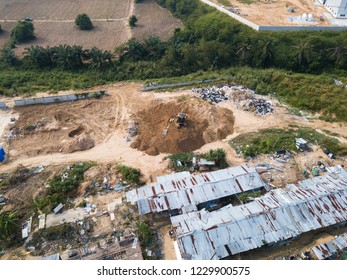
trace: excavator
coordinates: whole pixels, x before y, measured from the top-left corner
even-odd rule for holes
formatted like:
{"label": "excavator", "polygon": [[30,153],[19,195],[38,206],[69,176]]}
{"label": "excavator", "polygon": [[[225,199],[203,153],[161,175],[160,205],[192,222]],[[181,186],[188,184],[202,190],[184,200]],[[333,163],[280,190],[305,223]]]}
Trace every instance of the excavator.
{"label": "excavator", "polygon": [[188,124],[187,120],[189,116],[187,114],[180,112],[177,116],[173,117],[170,117],[167,123],[167,125],[165,129],[164,129],[162,133],[165,137],[168,133],[168,131],[171,124],[172,123],[174,122],[176,124],[177,128],[180,128],[188,126]]}

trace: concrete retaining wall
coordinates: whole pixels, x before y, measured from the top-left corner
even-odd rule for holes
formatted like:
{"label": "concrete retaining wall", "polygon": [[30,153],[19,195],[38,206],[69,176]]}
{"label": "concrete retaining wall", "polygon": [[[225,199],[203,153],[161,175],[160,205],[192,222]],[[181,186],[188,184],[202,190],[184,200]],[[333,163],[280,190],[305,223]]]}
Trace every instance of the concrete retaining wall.
{"label": "concrete retaining wall", "polygon": [[244,24],[258,31],[322,31],[326,30],[335,31],[340,31],[347,30],[347,26],[298,26],[260,26],[224,8],[215,3],[212,2],[208,0],[199,0],[202,2],[210,6],[215,8],[220,11],[226,14]]}
{"label": "concrete retaining wall", "polygon": [[0,109],[5,110],[3,109],[8,109],[9,108],[5,102],[0,102]]}
{"label": "concrete retaining wall", "polygon": [[156,85],[144,87],[140,90],[145,91],[156,90],[161,89],[170,88],[187,86],[197,84],[208,83],[217,81],[221,80],[221,78],[218,78],[214,79],[205,80],[197,81],[187,82],[168,84]]}
{"label": "concrete retaining wall", "polygon": [[41,104],[47,104],[63,102],[68,102],[86,99],[90,98],[101,97],[104,95],[108,95],[107,94],[106,90],[105,92],[92,92],[80,94],[72,94],[55,96],[51,96],[35,98],[29,98],[17,100],[14,101],[14,105],[15,107]]}

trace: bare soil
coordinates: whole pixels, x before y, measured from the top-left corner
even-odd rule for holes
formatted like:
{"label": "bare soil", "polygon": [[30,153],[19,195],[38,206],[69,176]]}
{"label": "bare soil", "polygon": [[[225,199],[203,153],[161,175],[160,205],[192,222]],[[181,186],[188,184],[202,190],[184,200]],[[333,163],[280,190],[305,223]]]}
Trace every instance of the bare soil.
{"label": "bare soil", "polygon": [[100,0],[96,1],[90,0],[57,0],[53,1],[45,0],[0,0],[0,20],[18,20],[27,17],[33,18],[35,20],[74,20],[79,13],[86,13],[91,19],[96,18],[123,18],[129,14],[130,6],[133,0]]}
{"label": "bare soil", "polygon": [[135,5],[134,13],[138,20],[137,25],[131,32],[133,37],[139,40],[143,40],[150,36],[156,36],[164,40],[166,40],[170,38],[175,28],[183,27],[180,20],[172,16],[172,15],[168,10],[163,8],[157,4],[154,0],[145,0]]}
{"label": "bare soil", "polygon": [[[242,1],[234,0],[229,0],[230,3],[234,8],[239,9],[240,14],[239,15],[259,25],[281,26],[296,25],[303,25],[303,23],[294,23],[289,21],[288,16],[295,17],[299,16],[305,13],[307,14],[311,13],[315,18],[317,25],[330,25],[329,21],[325,20],[321,21],[319,19],[322,14],[328,12],[325,8],[320,6],[316,6],[313,2],[318,0],[258,0],[250,4],[242,3]],[[293,13],[288,10],[289,6],[295,8],[295,11]],[[220,4],[218,0],[213,0],[211,1]]]}
{"label": "bare soil", "polygon": [[[136,119],[138,123],[138,136],[131,146],[145,152],[150,155],[156,155],[160,153],[172,153],[193,151],[201,147],[206,143],[213,142],[224,138],[233,132],[234,117],[232,111],[222,108],[218,108],[207,103],[194,99],[189,99],[183,102],[173,101],[156,104],[145,109],[136,114]],[[174,117],[181,112],[188,114],[188,126],[184,127],[178,128],[174,122],[170,123],[170,118]],[[168,133],[166,136],[162,135],[163,130],[169,126]]]}
{"label": "bare soil", "polygon": [[44,47],[51,46],[49,47],[67,44],[68,45],[77,45],[82,46],[86,49],[90,49],[96,47],[100,49],[113,51],[115,47],[127,42],[131,36],[129,28],[127,25],[127,21],[123,20],[107,22],[97,21],[99,22],[94,22],[94,29],[87,31],[79,30],[76,26],[74,22],[35,22],[35,33],[36,39],[19,45],[15,50],[17,55],[22,55],[26,48],[30,47],[32,45],[36,45]]}

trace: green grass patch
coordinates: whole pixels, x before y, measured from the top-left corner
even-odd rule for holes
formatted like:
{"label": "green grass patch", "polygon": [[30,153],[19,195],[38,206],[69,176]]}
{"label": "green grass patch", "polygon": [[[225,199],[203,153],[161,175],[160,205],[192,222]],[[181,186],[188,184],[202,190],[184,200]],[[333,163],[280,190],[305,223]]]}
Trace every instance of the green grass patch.
{"label": "green grass patch", "polygon": [[331,151],[335,154],[342,156],[347,154],[347,145],[342,144],[335,138],[319,133],[315,129],[301,127],[296,129],[293,128],[285,130],[281,129],[267,129],[259,132],[243,134],[238,136],[229,142],[232,147],[239,153],[241,153],[245,157],[250,156],[252,157],[261,154],[269,154],[282,149],[283,147],[289,150],[296,151],[295,142],[295,138],[298,137],[303,138],[313,144],[328,148]]}
{"label": "green grass patch", "polygon": [[45,195],[35,199],[34,203],[39,210],[49,213],[56,206],[60,203],[66,204],[68,198],[72,198],[76,196],[76,191],[79,186],[83,181],[85,171],[86,171],[93,166],[95,166],[95,163],[89,162],[80,163],[71,165],[67,168],[60,174],[55,176],[49,183],[49,187],[46,192]]}
{"label": "green grass patch", "polygon": [[[212,149],[205,153],[200,153],[186,152],[173,154],[164,158],[165,159],[169,158],[171,161],[169,167],[171,169],[178,171],[178,172],[190,170],[192,167],[192,160],[194,156],[197,158],[203,158],[209,161],[214,161],[216,167],[221,169],[229,166],[227,162],[226,161],[226,154],[224,150],[222,149]],[[181,165],[177,163],[180,161]]]}
{"label": "green grass patch", "polygon": [[118,165],[117,168],[117,170],[123,177],[127,182],[129,184],[134,184],[132,183],[138,184],[140,181],[141,174],[139,170],[134,168],[123,165]]}
{"label": "green grass patch", "polygon": [[255,0],[236,0],[239,2],[245,4],[249,4],[247,5],[252,4],[258,2]]}

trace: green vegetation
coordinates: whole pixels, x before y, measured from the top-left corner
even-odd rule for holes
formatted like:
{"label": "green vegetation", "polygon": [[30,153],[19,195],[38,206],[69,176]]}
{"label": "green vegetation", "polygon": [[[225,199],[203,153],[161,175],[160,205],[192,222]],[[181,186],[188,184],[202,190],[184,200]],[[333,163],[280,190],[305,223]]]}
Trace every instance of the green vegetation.
{"label": "green vegetation", "polygon": [[208,152],[201,155],[201,157],[202,157],[209,161],[214,161],[217,167],[222,169],[228,167],[228,165],[226,161],[226,154],[224,150],[220,148],[218,149],[212,150],[212,149]]}
{"label": "green vegetation", "polygon": [[[164,158],[165,159],[169,158],[171,160],[169,168],[173,169],[179,172],[184,171],[186,171],[192,168],[192,160],[194,156],[198,159],[203,158],[209,161],[214,161],[216,167],[221,169],[229,166],[227,162],[226,161],[226,154],[224,150],[219,148],[219,149],[212,150],[212,149],[206,153],[199,153],[185,152],[173,154]],[[181,165],[176,164],[180,161]]]}
{"label": "green vegetation", "polygon": [[[192,165],[192,160],[194,156],[195,155],[191,152],[181,152],[183,153],[179,153],[173,154],[164,158],[164,160],[168,158],[171,160],[169,167],[171,169],[173,169],[179,172],[189,170],[189,169]],[[182,165],[178,165],[177,163],[178,161],[181,162]]]}
{"label": "green vegetation", "polygon": [[135,27],[138,20],[136,16],[134,15],[133,15],[129,17],[129,25],[131,28]]}
{"label": "green vegetation", "polygon": [[90,30],[94,28],[91,20],[87,14],[83,13],[78,15],[75,20],[75,24],[77,25],[80,30]]}
{"label": "green vegetation", "polygon": [[78,186],[83,182],[84,172],[96,164],[89,162],[84,162],[86,163],[81,163],[70,166],[63,172],[52,179],[49,183],[50,186],[43,197],[37,198],[34,201],[35,205],[42,211],[50,212],[52,209],[60,203],[66,203],[67,199],[75,196]]}
{"label": "green vegetation", "polygon": [[252,4],[256,2],[256,0],[237,0],[238,2],[246,4]]}
{"label": "green vegetation", "polygon": [[140,178],[141,174],[139,170],[134,168],[123,165],[118,165],[117,168],[117,170],[129,184],[133,184],[133,183],[137,184],[140,182]]}
{"label": "green vegetation", "polygon": [[243,203],[247,202],[248,197],[249,198],[254,198],[262,196],[261,191],[255,191],[257,192],[249,193],[243,193],[239,195],[238,196],[239,200]]}
{"label": "green vegetation", "polygon": [[176,29],[171,39],[164,43],[153,36],[142,42],[132,39],[122,46],[117,48],[114,54],[96,49],[86,50],[78,46],[61,46],[50,48],[34,47],[28,48],[23,59],[17,59],[11,49],[7,49],[2,52],[0,63],[0,95],[14,96],[24,93],[42,91],[56,91],[64,89],[80,89],[122,80],[167,79],[173,77],[177,80],[208,77],[227,77],[226,81],[233,81],[247,86],[261,94],[275,93],[278,98],[296,108],[322,113],[321,118],[330,121],[346,121],[347,92],[343,86],[334,85],[334,77],[347,85],[346,74],[347,64],[346,31],[340,32],[325,31],[321,32],[257,32],[208,6],[197,0],[156,0],[159,4],[167,8],[184,23],[184,28]]}
{"label": "green vegetation", "polygon": [[0,242],[4,241],[10,237],[15,235],[20,229],[20,225],[19,220],[15,212],[9,211],[5,211],[0,213]]}
{"label": "green vegetation", "polygon": [[299,137],[303,138],[313,144],[319,145],[327,148],[335,154],[343,156],[347,154],[347,145],[342,144],[335,138],[324,135],[311,128],[303,127],[295,129],[293,128],[285,130],[281,129],[268,129],[253,133],[249,133],[238,136],[231,141],[230,142],[231,146],[239,153],[241,152],[244,157],[272,153],[282,149],[283,147],[289,150],[296,150],[295,143],[295,138]]}
{"label": "green vegetation", "polygon": [[24,21],[19,21],[18,23],[11,32],[11,38],[12,42],[17,43],[22,43],[30,40],[35,39],[34,32],[34,27],[32,22]]}
{"label": "green vegetation", "polygon": [[143,222],[138,222],[136,225],[136,230],[137,234],[139,237],[141,242],[141,246],[144,248],[150,244],[148,243],[151,243],[153,239],[153,236],[150,227],[147,223]]}
{"label": "green vegetation", "polygon": [[226,6],[230,6],[230,2],[227,0],[218,0],[218,2],[222,5]]}

